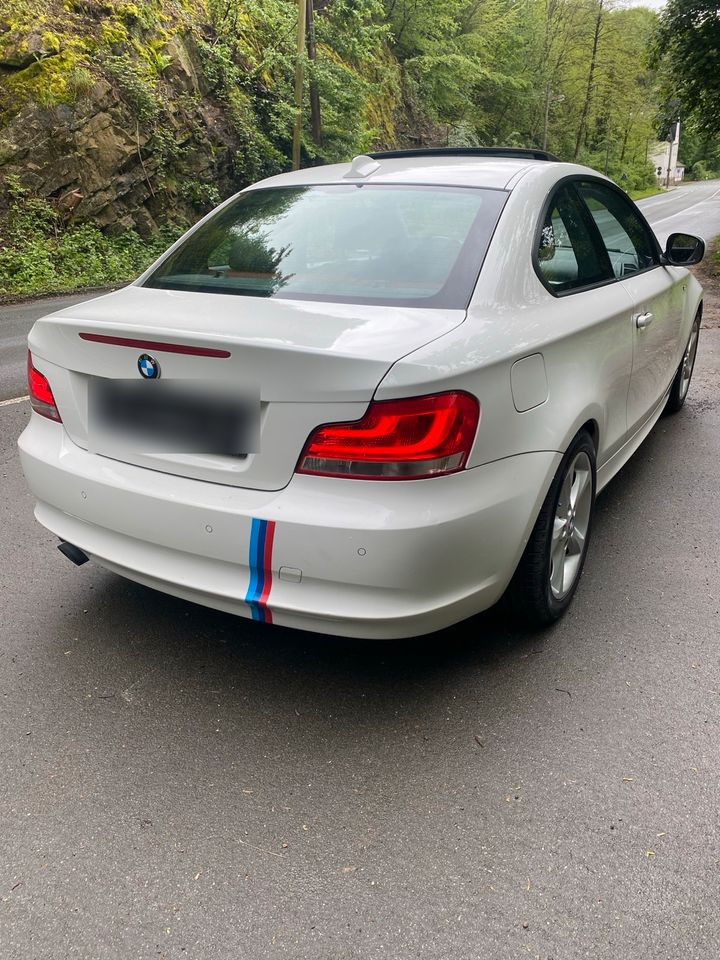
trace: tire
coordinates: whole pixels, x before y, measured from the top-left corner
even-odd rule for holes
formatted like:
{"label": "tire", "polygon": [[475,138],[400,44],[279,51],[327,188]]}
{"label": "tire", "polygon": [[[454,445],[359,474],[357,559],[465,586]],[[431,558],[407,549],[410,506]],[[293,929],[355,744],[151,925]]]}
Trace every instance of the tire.
{"label": "tire", "polygon": [[679,412],[684,405],[689,389],[694,369],[698,346],[701,320],[701,316],[699,312],[695,319],[686,348],[672,384],[664,412],[669,415]]}
{"label": "tire", "polygon": [[561,618],[569,607],[578,586],[590,542],[596,490],[596,451],[590,435],[584,429],[575,438],[565,454],[551,485],[508,591],[511,608],[527,626],[547,627]]}

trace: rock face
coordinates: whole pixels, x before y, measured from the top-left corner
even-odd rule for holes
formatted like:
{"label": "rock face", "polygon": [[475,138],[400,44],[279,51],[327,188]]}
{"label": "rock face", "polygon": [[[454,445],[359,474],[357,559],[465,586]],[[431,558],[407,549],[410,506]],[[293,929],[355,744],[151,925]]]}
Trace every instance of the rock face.
{"label": "rock face", "polygon": [[31,31],[22,41],[11,39],[9,43],[5,44],[0,59],[0,69],[21,70],[29,67],[40,60],[57,52],[55,45],[38,31]]}
{"label": "rock face", "polygon": [[[88,84],[72,101],[44,107],[31,96],[0,132],[0,180],[15,176],[33,194],[56,204],[64,219],[90,220],[112,235],[132,228],[145,237],[153,233],[160,222],[191,222],[220,199],[245,185],[239,155],[242,145],[236,117],[232,118],[227,104],[213,98],[191,38],[176,33],[163,50],[168,65],[162,70],[160,104],[149,119],[124,86],[121,78],[96,69],[86,70]],[[42,48],[42,37],[29,37],[20,47],[6,46],[0,66],[0,87],[4,77],[17,77],[36,68],[41,57],[56,57],[59,51]],[[3,205],[0,182],[0,213]]]}

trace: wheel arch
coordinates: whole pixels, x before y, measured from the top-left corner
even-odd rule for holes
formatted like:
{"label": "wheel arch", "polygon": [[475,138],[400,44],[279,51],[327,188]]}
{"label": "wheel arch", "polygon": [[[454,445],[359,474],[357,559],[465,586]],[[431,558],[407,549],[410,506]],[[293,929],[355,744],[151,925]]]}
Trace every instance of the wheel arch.
{"label": "wheel arch", "polygon": [[587,407],[574,418],[562,436],[557,448],[558,452],[564,454],[581,431],[587,432],[591,437],[595,450],[598,463],[601,459],[601,453],[603,437],[603,430],[605,419],[602,408],[597,404],[592,404]]}
{"label": "wheel arch", "polygon": [[584,431],[588,433],[592,439],[596,454],[598,453],[600,440],[600,429],[598,421],[594,418],[590,418],[579,428],[578,433]]}

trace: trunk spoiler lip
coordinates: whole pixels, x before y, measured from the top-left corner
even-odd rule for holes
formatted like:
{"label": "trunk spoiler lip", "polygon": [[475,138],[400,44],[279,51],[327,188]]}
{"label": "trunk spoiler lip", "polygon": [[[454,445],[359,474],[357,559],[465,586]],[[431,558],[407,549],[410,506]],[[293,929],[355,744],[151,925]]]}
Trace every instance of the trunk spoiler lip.
{"label": "trunk spoiler lip", "polygon": [[205,357],[220,358],[225,359],[231,357],[231,352],[227,350],[178,343],[131,338],[85,332],[79,332],[79,337],[84,340],[137,349]]}

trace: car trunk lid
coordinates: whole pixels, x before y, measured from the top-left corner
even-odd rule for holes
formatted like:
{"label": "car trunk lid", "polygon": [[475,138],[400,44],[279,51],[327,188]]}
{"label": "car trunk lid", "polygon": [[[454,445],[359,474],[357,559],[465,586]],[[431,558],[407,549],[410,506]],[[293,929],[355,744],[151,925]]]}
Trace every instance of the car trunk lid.
{"label": "car trunk lid", "polygon": [[[463,322],[466,311],[258,298],[149,289],[133,285],[111,294],[78,304],[38,321],[31,332],[30,346],[39,368],[48,376],[68,434],[77,445],[105,456],[173,474],[255,489],[280,489],[288,483],[308,434],[320,423],[361,418],[380,381],[395,361]],[[157,360],[163,381],[235,391],[240,388],[257,389],[260,403],[259,450],[242,455],[177,453],[124,446],[121,451],[92,416],[93,386],[101,378],[141,381],[138,363],[143,353]]]}

